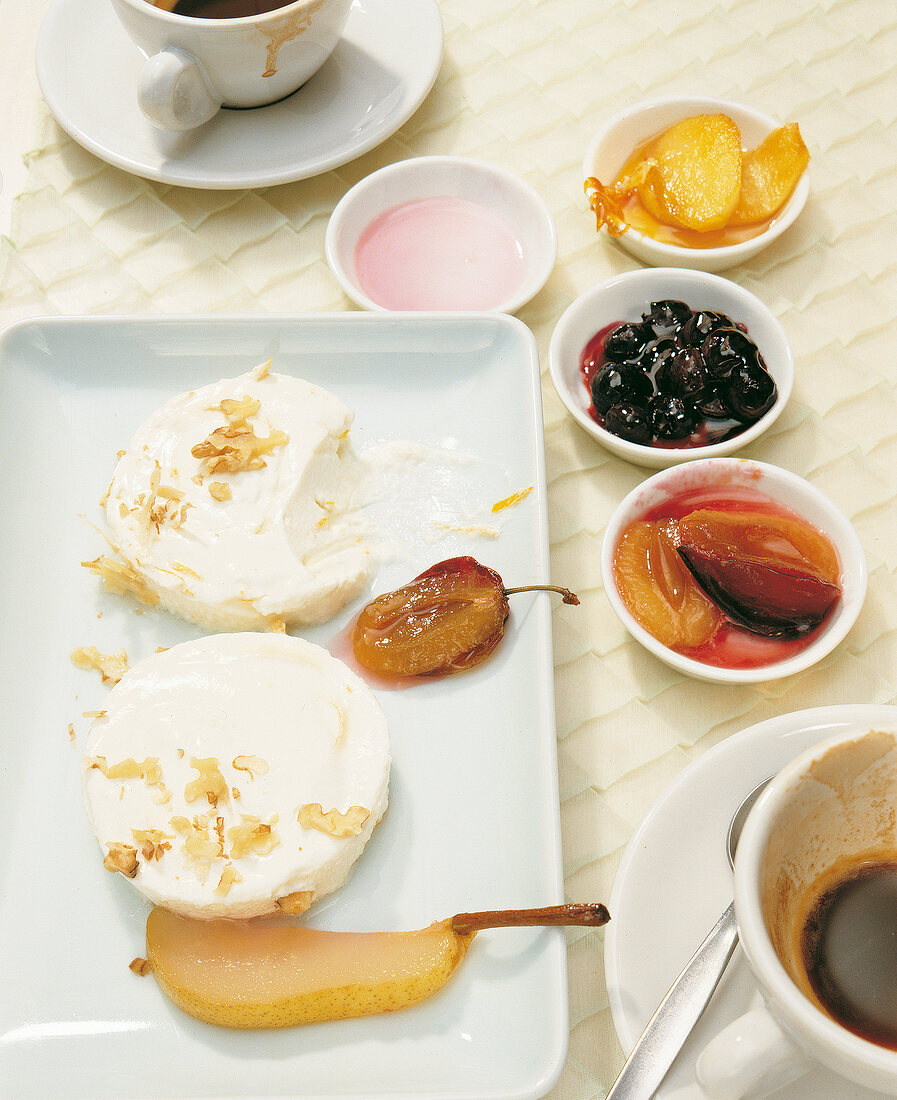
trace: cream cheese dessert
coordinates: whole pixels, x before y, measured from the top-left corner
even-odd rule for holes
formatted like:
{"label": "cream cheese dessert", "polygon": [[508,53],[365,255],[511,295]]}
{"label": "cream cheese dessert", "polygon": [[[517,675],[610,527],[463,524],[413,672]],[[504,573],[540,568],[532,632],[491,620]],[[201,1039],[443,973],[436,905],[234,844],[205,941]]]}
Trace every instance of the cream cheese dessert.
{"label": "cream cheese dessert", "polygon": [[280,911],[297,914],[344,883],[386,808],[391,757],[387,725],[379,703],[361,679],[320,646],[284,634],[247,632],[207,636],[160,651],[129,669],[110,691],[106,707],[90,728],[83,763],[83,787],[88,813],[107,870],[124,874],[150,901],[185,916],[247,918]]}
{"label": "cream cheese dessert", "polygon": [[127,591],[210,630],[253,630],[281,624],[303,626],[326,621],[364,587],[373,557],[354,497],[360,471],[347,441],[354,413],[326,390],[294,377],[270,372],[265,363],[250,372],[172,398],[148,418],[120,457],[105,499],[106,517],[121,563],[105,557],[83,564],[99,573],[111,590]]}

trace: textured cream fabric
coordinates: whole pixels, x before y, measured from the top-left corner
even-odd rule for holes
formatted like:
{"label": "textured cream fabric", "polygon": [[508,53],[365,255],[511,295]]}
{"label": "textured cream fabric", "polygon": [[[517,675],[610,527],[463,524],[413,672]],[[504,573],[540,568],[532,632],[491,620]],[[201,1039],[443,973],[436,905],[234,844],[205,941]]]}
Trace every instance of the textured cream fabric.
{"label": "textured cream fabric", "polygon": [[[540,191],[556,219],[560,244],[558,265],[545,289],[519,315],[535,332],[542,355],[553,577],[582,594],[581,608],[557,606],[555,638],[562,815],[567,892],[570,900],[606,899],[624,844],[655,798],[689,761],[740,728],[782,712],[826,704],[894,701],[897,694],[897,214],[897,6],[890,0],[440,0],[447,35],[444,63],[433,93],[405,127],[375,151],[317,179],[251,192],[205,192],[152,184],[109,167],[77,146],[46,116],[29,162],[28,188],[16,203],[11,237],[0,249],[0,322],[45,313],[341,310],[349,307],[322,256],[328,213],[349,186],[380,166],[415,154],[456,153],[495,161],[519,173]],[[871,579],[866,608],[845,643],[819,667],[786,681],[752,687],[722,688],[682,678],[648,655],[619,627],[602,592],[598,564],[602,531],[614,503],[647,473],[607,455],[568,418],[547,376],[547,346],[555,320],[576,295],[603,278],[638,265],[608,239],[597,239],[582,191],[580,164],[585,146],[600,122],[621,107],[659,94],[725,95],[799,124],[812,153],[810,202],[794,228],[750,265],[726,273],[765,301],[781,319],[794,345],[798,375],[791,405],[769,435],[742,453],[797,471],[830,495],[855,522],[868,555]],[[554,1100],[602,1098],[622,1063],[604,988],[601,932],[569,934],[571,1022],[570,1055]]]}

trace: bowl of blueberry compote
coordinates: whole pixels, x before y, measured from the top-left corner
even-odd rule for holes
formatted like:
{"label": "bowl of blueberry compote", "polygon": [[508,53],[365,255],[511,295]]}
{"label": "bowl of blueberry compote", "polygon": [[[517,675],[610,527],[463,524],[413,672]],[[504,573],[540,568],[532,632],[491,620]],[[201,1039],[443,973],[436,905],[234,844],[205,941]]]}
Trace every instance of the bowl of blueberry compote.
{"label": "bowl of blueberry compote", "polygon": [[550,373],[559,396],[579,424],[610,451],[636,464],[656,468],[708,457],[728,455],[757,439],[780,415],[790,395],[794,377],[793,355],[783,328],[768,308],[749,292],[729,280],[703,272],[676,268],[653,268],[623,274],[594,287],[575,300],[560,318],[552,337],[549,354]]}
{"label": "bowl of blueberry compote", "polygon": [[784,677],[806,669],[830,653],[843,639],[860,613],[868,581],[865,557],[856,531],[841,511],[808,481],[779,467],[725,456],[681,465],[654,474],[629,494],[616,509],[606,529],[602,551],[602,578],[610,604],[631,636],[672,667],[700,679],[733,683],[759,682]]}

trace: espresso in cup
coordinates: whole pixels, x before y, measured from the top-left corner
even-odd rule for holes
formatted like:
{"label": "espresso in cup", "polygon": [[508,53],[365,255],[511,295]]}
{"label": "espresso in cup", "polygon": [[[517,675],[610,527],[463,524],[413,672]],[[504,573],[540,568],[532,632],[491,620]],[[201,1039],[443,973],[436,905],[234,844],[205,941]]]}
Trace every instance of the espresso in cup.
{"label": "espresso in cup", "polygon": [[897,1050],[897,860],[863,862],[851,868],[836,870],[817,885],[818,896],[812,904],[801,935],[801,958],[812,990],[824,1010],[839,1023],[864,1039]]}
{"label": "espresso in cup", "polygon": [[156,0],[155,5],[175,14],[194,18],[225,19],[244,18],[273,11],[289,5],[294,0],[175,0]]}

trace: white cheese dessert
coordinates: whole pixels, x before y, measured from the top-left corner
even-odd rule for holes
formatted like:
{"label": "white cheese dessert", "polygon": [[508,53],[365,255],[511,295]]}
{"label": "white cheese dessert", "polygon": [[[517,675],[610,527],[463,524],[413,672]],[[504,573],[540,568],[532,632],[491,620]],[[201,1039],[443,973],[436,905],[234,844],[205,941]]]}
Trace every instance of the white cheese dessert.
{"label": "white cheese dessert", "polygon": [[123,563],[104,557],[84,564],[99,573],[112,590],[131,592],[149,604],[158,604],[208,630],[255,630],[278,624],[304,626],[326,621],[363,588],[371,565],[371,551],[354,497],[359,471],[347,441],[354,413],[327,391],[295,377],[270,373],[265,363],[253,371],[172,398],[148,418],[120,457],[105,499],[107,521]]}
{"label": "white cheese dessert", "polygon": [[296,913],[343,884],[386,808],[391,755],[387,725],[379,703],[361,679],[323,648],[285,634],[246,633],[213,635],[158,652],[131,668],[109,693],[106,709],[90,726],[83,765],[83,786],[88,813],[108,870],[123,872],[150,901],[185,916],[247,918],[280,911]]}

